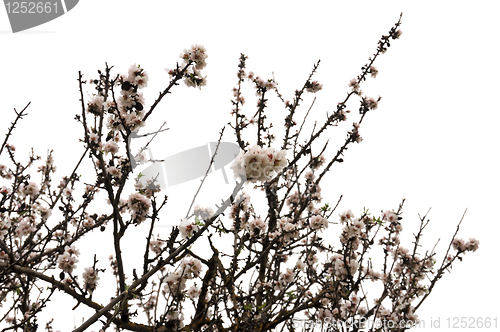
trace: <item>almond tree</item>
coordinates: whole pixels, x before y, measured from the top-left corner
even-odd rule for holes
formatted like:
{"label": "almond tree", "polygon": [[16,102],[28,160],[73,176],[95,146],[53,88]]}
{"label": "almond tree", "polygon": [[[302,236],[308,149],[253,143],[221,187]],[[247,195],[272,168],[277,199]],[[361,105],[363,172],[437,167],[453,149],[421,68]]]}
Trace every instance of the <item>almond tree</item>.
{"label": "almond tree", "polygon": [[[312,79],[319,66],[318,60],[302,87],[294,91],[292,100],[285,100],[274,79],[264,79],[246,70],[248,56],[240,55],[230,123],[220,131],[220,139],[229,127],[240,150],[232,165],[236,182],[233,192],[217,206],[204,208],[197,205],[176,227],[155,236],[154,230],[168,201],[157,179],[134,171],[141,164],[148,163],[145,153],[148,143],[135,154],[131,143],[158,105],[182,80],[187,86],[200,88],[208,82],[201,72],[206,65],[207,52],[203,46],[195,45],[181,53],[182,62],[168,72],[171,81],[147,110],[142,93],[148,82],[148,73],[138,65],[131,66],[127,74],[114,74],[108,64],[94,80],[78,75],[82,109],[75,118],[82,126],[83,153],[73,172],[54,184],[55,161],[50,152],[44,160],[32,152],[27,163],[21,163],[9,138],[26,113],[28,105],[16,115],[0,148],[0,290],[2,331],[38,331],[40,317],[50,315],[45,308],[56,293],[66,295],[76,307],[85,306],[95,311],[74,331],[83,331],[92,326],[105,330],[112,326],[119,330],[142,331],[264,331],[278,329],[285,331],[311,331],[317,328],[329,331],[368,329],[375,331],[403,331],[418,323],[416,312],[442,276],[464,253],[478,249],[478,241],[457,239],[458,225],[443,259],[439,261],[434,249],[423,251],[419,243],[429,219],[423,215],[413,241],[408,247],[401,243],[403,201],[397,208],[373,215],[367,210],[337,212],[341,197],[334,205],[324,202],[320,183],[352,144],[361,143],[360,127],[366,115],[377,109],[381,99],[365,96],[360,87],[366,79],[375,78],[378,72],[373,63],[401,36],[401,18],[378,42],[376,51],[361,69],[361,73],[349,82],[348,93],[308,135],[304,131],[312,106],[304,113],[300,107],[306,96],[322,89],[322,84]],[[80,259],[81,242],[100,231],[107,235],[114,248],[110,257],[95,248],[92,262]],[[326,157],[327,144],[318,139],[353,116],[354,123],[331,160]],[[144,250],[142,260],[131,264],[122,252],[125,234],[143,230],[148,234],[134,245]],[[247,84],[256,88],[257,108],[247,112],[242,87]],[[284,119],[275,119],[267,109],[268,99],[275,96],[287,112]],[[91,161],[93,176],[87,181],[78,171],[87,159]],[[100,287],[99,283],[110,275],[115,282],[115,289]],[[278,137],[271,121],[283,121],[284,134]],[[338,239],[324,238],[328,227],[335,229]],[[95,91],[89,101],[84,98],[85,86]],[[231,243],[230,250],[221,250],[220,243]],[[105,200],[109,205],[103,209],[97,203]],[[379,255],[380,262],[371,261],[372,255]],[[44,328],[52,331],[50,321]],[[376,299],[368,295],[378,291]],[[356,104],[357,112],[348,110]],[[126,266],[138,266],[129,271]]]}

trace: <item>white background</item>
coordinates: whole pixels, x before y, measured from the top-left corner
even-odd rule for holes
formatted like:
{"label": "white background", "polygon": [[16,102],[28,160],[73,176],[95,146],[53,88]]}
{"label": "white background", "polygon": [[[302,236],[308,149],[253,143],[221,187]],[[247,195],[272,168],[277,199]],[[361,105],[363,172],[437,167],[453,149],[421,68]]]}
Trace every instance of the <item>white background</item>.
{"label": "white background", "polygon": [[[432,206],[425,244],[430,250],[439,237],[438,253],[441,258],[461,216],[467,210],[458,237],[476,237],[480,242],[480,249],[455,265],[451,274],[445,275],[418,313],[429,329],[431,320],[440,319],[443,331],[449,317],[485,318],[498,317],[497,251],[499,184],[498,166],[499,76],[498,23],[496,2],[427,1],[407,2],[254,1],[250,2],[220,1],[107,1],[85,0],[63,17],[27,31],[12,35],[5,11],[0,10],[1,69],[0,73],[1,119],[0,132],[3,136],[14,117],[13,109],[21,110],[30,100],[29,116],[21,122],[12,139],[20,157],[26,157],[31,146],[42,156],[52,147],[61,176],[70,172],[81,155],[81,128],[73,118],[80,110],[77,76],[80,69],[89,79],[107,63],[124,74],[132,63],[138,63],[148,71],[150,80],[145,96],[148,107],[169,80],[163,68],[173,68],[182,50],[196,43],[206,45],[208,86],[200,91],[180,85],[161,105],[152,121],[155,127],[167,120],[170,130],[160,140],[154,157],[162,157],[216,140],[221,127],[230,120],[231,94],[240,53],[248,54],[247,68],[266,78],[275,76],[281,93],[290,100],[294,90],[301,87],[315,61],[322,59],[316,78],[323,86],[312,112],[319,121],[345,97],[348,81],[360,73],[360,68],[375,51],[377,42],[403,14],[402,36],[376,64],[380,74],[361,88],[369,95],[383,97],[377,110],[368,115],[360,131],[365,141],[348,149],[344,163],[335,165],[328,180],[322,183],[326,200],[334,204],[340,195],[345,195],[338,212],[349,209],[359,214],[365,206],[375,213],[383,209],[396,209],[402,199],[406,197],[403,224],[409,236],[418,226],[418,212],[423,216]],[[176,223],[185,213],[197,181],[167,189],[170,202],[162,221]],[[209,187],[203,197],[222,197],[222,186]],[[340,141],[331,140],[329,154],[333,154]],[[56,328],[66,331],[74,327],[72,322]],[[306,110],[312,100],[309,96],[302,105]],[[336,128],[342,138],[347,127]],[[225,138],[230,141],[231,133],[227,127]]]}

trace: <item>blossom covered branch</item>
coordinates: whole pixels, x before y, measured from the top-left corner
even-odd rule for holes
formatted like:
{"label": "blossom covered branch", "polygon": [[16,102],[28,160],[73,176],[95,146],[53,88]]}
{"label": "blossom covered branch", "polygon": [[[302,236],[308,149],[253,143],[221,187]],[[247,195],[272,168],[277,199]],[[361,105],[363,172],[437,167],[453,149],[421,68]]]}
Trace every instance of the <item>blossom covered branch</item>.
{"label": "blossom covered branch", "polygon": [[[27,108],[17,114],[0,149],[0,282],[1,320],[10,324],[5,330],[36,331],[53,295],[63,293],[76,307],[85,306],[93,311],[75,331],[91,328],[106,330],[110,327],[133,331],[243,331],[298,330],[295,322],[305,319],[318,322],[333,331],[337,328],[326,324],[334,320],[360,325],[367,319],[397,322],[418,322],[417,310],[452,264],[467,253],[478,249],[479,241],[457,239],[458,227],[440,266],[436,266],[437,252],[422,250],[419,243],[429,219],[424,215],[411,247],[402,243],[403,203],[396,209],[384,211],[379,215],[364,211],[337,211],[341,197],[334,207],[324,198],[320,184],[335,164],[342,162],[346,149],[362,141],[361,125],[367,114],[378,109],[381,98],[365,96],[360,88],[365,80],[378,76],[374,62],[401,36],[401,18],[378,42],[376,52],[361,69],[361,73],[347,84],[348,94],[307,137],[304,132],[312,107],[304,113],[300,107],[313,94],[319,94],[324,86],[313,78],[321,62],[316,63],[301,88],[293,92],[291,101],[286,100],[275,79],[265,79],[246,69],[249,58],[241,53],[233,95],[230,126],[240,150],[231,165],[236,182],[231,195],[222,198],[221,204],[210,207],[197,206],[169,232],[155,233],[155,226],[163,217],[169,197],[160,195],[158,178],[148,178],[137,172],[139,165],[150,163],[144,153],[145,147],[134,153],[131,142],[160,103],[182,80],[186,86],[202,88],[208,82],[202,71],[206,66],[207,53],[203,46],[195,45],[180,54],[182,63],[167,71],[171,80],[148,109],[142,90],[148,87],[149,73],[136,63],[124,74],[113,74],[109,65],[93,79],[85,79],[81,72],[78,77],[82,110],[74,117],[82,126],[83,154],[73,172],[54,184],[56,165],[51,152],[44,160],[32,152],[26,165],[17,160],[15,147],[9,141],[12,132]],[[342,127],[352,115],[354,123],[347,126],[345,139],[329,159],[327,145],[319,143],[329,130]],[[138,260],[123,254],[123,248],[128,245],[126,234],[146,234],[135,239],[134,247],[144,250]],[[111,253],[94,248],[84,248],[84,240],[97,238],[99,230],[111,246]],[[275,96],[287,112],[283,119],[268,111],[268,100]],[[247,83],[255,89],[256,105],[249,111],[243,91]],[[284,133],[281,138],[271,123],[284,123]],[[94,91],[88,100],[84,98],[85,85]],[[370,330],[381,331],[387,327],[372,325]],[[354,104],[358,113],[349,110]]]}

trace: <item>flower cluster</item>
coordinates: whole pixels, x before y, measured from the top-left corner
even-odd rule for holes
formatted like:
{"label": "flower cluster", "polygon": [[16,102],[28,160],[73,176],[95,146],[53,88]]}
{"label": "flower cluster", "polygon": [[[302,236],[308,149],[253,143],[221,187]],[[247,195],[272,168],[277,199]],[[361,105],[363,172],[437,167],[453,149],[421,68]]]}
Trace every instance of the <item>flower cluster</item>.
{"label": "flower cluster", "polygon": [[75,267],[76,269],[76,264],[78,261],[77,256],[79,256],[80,252],[73,246],[70,247],[66,245],[64,253],[58,257],[58,267],[60,268],[64,271],[70,273],[72,272]]}
{"label": "flower cluster", "polygon": [[281,291],[285,289],[287,285],[289,285],[294,279],[296,275],[296,273],[293,268],[288,268],[287,267],[286,272],[281,273],[280,276],[279,280],[276,282],[275,289]]}
{"label": "flower cluster", "polygon": [[150,250],[154,252],[154,253],[158,255],[161,251],[164,244],[164,241],[159,239],[151,239],[149,246]]}
{"label": "flower cluster", "polygon": [[316,230],[321,229],[328,228],[328,220],[325,218],[319,215],[313,215],[310,219],[310,224],[311,228]]}
{"label": "flower cluster", "polygon": [[147,83],[149,79],[147,72],[142,68],[138,65],[135,64],[130,67],[128,71],[128,75],[125,81],[130,83],[132,88],[133,87],[137,86],[138,89],[141,89],[147,87]]}
{"label": "flower cluster", "polygon": [[277,220],[277,230],[279,233],[275,235],[277,235],[281,233],[283,236],[284,241],[287,242],[299,236],[299,232],[297,228],[297,224],[292,223],[292,219],[285,217],[284,217]]}
{"label": "flower cluster", "polygon": [[333,274],[336,278],[341,279],[345,278],[349,275],[354,275],[359,267],[359,264],[355,258],[345,259],[343,255],[339,254],[335,254],[330,257],[331,266],[328,271]]}
{"label": "flower cluster", "polygon": [[132,219],[139,224],[145,220],[151,206],[150,200],[145,196],[139,193],[135,192],[129,196],[127,203],[129,208],[132,212]]}
{"label": "flower cluster", "polygon": [[281,171],[281,169],[287,165],[286,150],[276,151],[272,148],[262,148],[258,146],[252,146],[247,152],[241,151],[232,163],[231,168],[233,170],[235,179],[243,178],[246,180],[254,183],[258,181],[263,182],[270,180],[277,173]]}
{"label": "flower cluster", "polygon": [[[0,164],[0,176],[8,180],[12,179],[12,172],[5,166],[6,165]],[[5,190],[3,189],[7,187],[2,187],[2,190]]]}
{"label": "flower cluster", "polygon": [[145,102],[142,91],[138,91],[146,86],[149,79],[146,71],[138,65],[134,64],[129,69],[127,75],[121,75],[119,79],[121,86],[120,95],[117,100],[117,105],[112,101],[106,101],[102,100],[104,110],[113,114],[108,117],[107,127],[112,130],[124,130],[124,127],[131,131],[136,131],[145,125],[143,119],[145,115],[144,108]]}
{"label": "flower cluster", "polygon": [[248,79],[254,82],[256,90],[256,94],[259,96],[260,95],[264,92],[270,90],[272,90],[276,88],[276,83],[272,80],[271,79],[265,80],[260,77],[261,76],[255,76],[254,72],[249,72],[248,76]]}
{"label": "flower cluster", "polygon": [[[235,200],[236,204],[231,205],[229,217],[233,220],[237,220],[240,224],[242,223],[243,225],[240,225],[240,229],[242,228],[246,228],[249,217],[253,210],[252,206],[250,202],[250,197],[247,193],[243,191],[237,196]],[[234,230],[234,225],[233,228]]]}
{"label": "flower cluster", "polygon": [[477,250],[479,246],[479,241],[473,238],[470,238],[470,240],[466,242],[462,239],[455,238],[452,242],[453,248],[459,252],[469,251],[473,251],[473,252]]}
{"label": "flower cluster", "polygon": [[165,69],[168,73],[170,77],[184,77],[184,83],[189,87],[197,87],[201,89],[201,86],[205,86],[207,81],[205,75],[204,78],[201,74],[201,70],[206,67],[206,58],[208,57],[205,47],[201,45],[193,45],[190,49],[186,49],[180,54],[180,58],[184,60],[183,66],[187,69],[191,64],[194,64],[190,71],[183,72],[181,68],[177,67],[176,69]]}
{"label": "flower cluster", "polygon": [[256,218],[249,223],[249,228],[251,232],[253,235],[257,235],[264,232],[266,225],[262,219],[260,218]]}
{"label": "flower cluster", "polygon": [[372,97],[365,97],[364,96],[363,101],[367,108],[373,110],[377,109],[378,105],[378,101],[381,99],[379,97],[378,100],[376,100]]}
{"label": "flower cluster", "polygon": [[100,95],[94,95],[91,99],[87,104],[87,112],[91,113],[95,115],[99,115],[102,113],[104,101],[104,97]]}
{"label": "flower cluster", "polygon": [[317,81],[313,81],[313,82],[308,81],[306,84],[306,91],[311,93],[315,93],[321,90],[323,86],[319,83]]}
{"label": "flower cluster", "polygon": [[0,217],[0,240],[3,240],[6,234],[7,236],[8,232],[8,231],[11,225],[11,221],[10,218],[1,214]]}
{"label": "flower cluster", "polygon": [[[45,165],[41,165],[39,166],[37,171],[42,173],[43,174],[47,174],[51,172],[54,173],[56,172],[57,168],[54,163],[54,159],[51,154],[49,154],[46,160]],[[1,166],[0,164],[0,170],[1,168],[2,164]]]}
{"label": "flower cluster", "polygon": [[184,60],[184,64],[194,63],[195,65],[195,69],[198,70],[204,69],[206,66],[206,58],[209,56],[206,54],[206,50],[204,46],[200,45],[194,45],[189,49],[184,49],[183,53],[180,54],[180,58]]}
{"label": "flower cluster", "polygon": [[[163,290],[165,294],[177,294],[185,290],[186,285],[186,281],[192,279],[199,277],[202,270],[202,264],[200,260],[193,258],[189,257],[182,260],[177,270],[169,274],[165,278],[165,285]],[[190,289],[188,296],[195,296],[196,290]]]}
{"label": "flower cluster", "polygon": [[19,193],[23,196],[28,196],[28,195],[33,198],[37,196],[39,194],[40,190],[37,184],[33,182],[29,182],[27,185],[23,184],[20,185],[19,189]]}
{"label": "flower cluster", "polygon": [[36,231],[36,227],[34,227],[34,219],[32,215],[31,217],[27,217],[22,219],[17,225],[17,227],[15,231],[16,236],[21,237],[31,234],[31,233]]}
{"label": "flower cluster", "polygon": [[187,219],[183,219],[180,224],[179,226],[179,230],[181,234],[181,235],[184,239],[187,238],[191,237],[194,233],[194,232],[198,231],[198,226],[197,226],[195,221],[190,221]]}
{"label": "flower cluster", "polygon": [[84,287],[91,295],[95,289],[97,285],[97,281],[100,279],[97,274],[99,272],[92,267],[86,267],[82,275],[84,284]]}
{"label": "flower cluster", "polygon": [[361,93],[360,86],[360,85],[357,79],[355,78],[350,80],[348,85],[352,90],[354,93],[359,94]]}
{"label": "flower cluster", "polygon": [[200,290],[196,285],[192,285],[187,291],[186,294],[189,298],[194,299],[198,298],[201,292],[201,288]]}
{"label": "flower cluster", "polygon": [[350,136],[350,140],[353,142],[355,142],[359,143],[364,139],[360,136],[359,131],[359,127],[361,126],[357,123],[353,123],[353,127],[352,131],[347,132]]}

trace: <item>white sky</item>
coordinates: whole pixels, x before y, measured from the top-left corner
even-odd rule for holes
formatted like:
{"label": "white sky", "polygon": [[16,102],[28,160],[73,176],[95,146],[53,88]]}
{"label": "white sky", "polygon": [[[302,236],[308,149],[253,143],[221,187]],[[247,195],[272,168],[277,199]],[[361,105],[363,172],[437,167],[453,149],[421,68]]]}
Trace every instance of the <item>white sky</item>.
{"label": "white sky", "polygon": [[[163,102],[154,119],[156,125],[166,120],[171,130],[161,137],[154,156],[160,158],[216,140],[221,127],[229,121],[231,89],[235,84],[239,53],[248,54],[247,68],[267,79],[275,75],[281,93],[288,99],[303,84],[315,62],[322,59],[316,78],[323,86],[313,109],[314,117],[320,121],[346,94],[348,81],[360,72],[360,68],[375,51],[377,40],[389,30],[403,11],[402,36],[376,64],[380,75],[361,88],[369,95],[383,97],[376,111],[368,115],[360,130],[364,141],[348,150],[343,163],[335,166],[328,181],[322,182],[327,202],[335,203],[341,193],[345,195],[338,212],[349,209],[359,214],[365,206],[375,213],[383,209],[396,209],[402,199],[406,198],[403,225],[410,234],[418,225],[418,213],[425,214],[430,207],[430,222],[425,237],[429,250],[440,237],[440,259],[464,211],[468,209],[459,234],[462,238],[476,237],[480,242],[480,249],[456,264],[451,274],[445,276],[417,313],[428,324],[439,316],[444,331],[449,317],[486,318],[499,316],[495,239],[499,230],[497,213],[500,179],[498,175],[498,126],[500,116],[497,98],[499,88],[498,11],[495,1],[470,2],[402,1],[358,1],[354,2],[304,1],[254,1],[250,2],[220,1],[107,1],[85,0],[63,17],[25,32],[11,34],[6,12],[0,9],[1,73],[0,88],[2,99],[0,130],[2,138],[13,116],[13,108],[20,110],[30,101],[29,116],[21,122],[13,138],[19,156],[26,156],[32,146],[39,155],[53,147],[58,168],[69,173],[81,155],[80,126],[72,118],[80,112],[77,76],[80,69],[88,79],[107,63],[115,66],[115,73],[126,71],[131,64],[138,63],[148,71],[151,80],[145,94],[148,107],[169,79],[163,68],[173,68],[181,50],[195,43],[204,44],[208,52],[207,87],[201,91],[180,86]],[[167,189],[170,201],[167,219],[177,220],[185,214],[197,181]],[[205,199],[222,197],[229,186],[215,185],[202,195]],[[330,153],[341,142],[331,140]],[[306,99],[302,105],[306,111],[312,99]],[[346,127],[337,129],[343,139]],[[222,177],[219,171],[211,178]]]}

